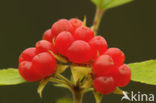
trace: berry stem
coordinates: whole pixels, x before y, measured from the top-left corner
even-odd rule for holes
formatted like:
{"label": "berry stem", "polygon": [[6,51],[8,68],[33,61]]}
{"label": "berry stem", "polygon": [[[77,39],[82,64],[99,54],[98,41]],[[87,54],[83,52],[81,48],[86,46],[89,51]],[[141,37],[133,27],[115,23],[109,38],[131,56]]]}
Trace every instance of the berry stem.
{"label": "berry stem", "polygon": [[101,0],[101,4],[100,2],[101,5],[98,7],[96,7],[96,11],[94,19],[92,28],[95,33],[99,32],[98,31],[98,27],[99,28],[102,17],[104,13],[104,10],[102,8],[102,4],[103,0]]}

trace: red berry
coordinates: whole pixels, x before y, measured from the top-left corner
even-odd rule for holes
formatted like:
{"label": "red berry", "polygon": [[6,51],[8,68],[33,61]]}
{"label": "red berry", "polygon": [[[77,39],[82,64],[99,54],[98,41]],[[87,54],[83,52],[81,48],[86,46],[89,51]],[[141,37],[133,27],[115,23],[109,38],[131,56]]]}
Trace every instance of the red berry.
{"label": "red berry", "polygon": [[24,50],[19,57],[19,63],[23,61],[32,61],[32,59],[36,54],[36,48],[28,48]]}
{"label": "red berry", "polygon": [[95,90],[102,94],[108,94],[112,93],[115,89],[114,81],[112,77],[104,77],[103,76],[95,78],[94,82],[94,86]]}
{"label": "red berry", "polygon": [[106,40],[101,36],[96,36],[92,38],[89,42],[90,45],[93,49],[95,53],[96,51],[95,55],[96,54],[95,58],[96,56],[97,58],[97,54],[98,52],[101,56],[101,54],[105,54],[104,53],[107,49],[108,46]]}
{"label": "red berry", "polygon": [[116,69],[117,70],[113,72],[113,76],[116,86],[120,87],[124,87],[124,86],[128,85],[129,81],[130,83],[131,77],[131,71],[128,65],[124,64],[122,65]]}
{"label": "red berry", "polygon": [[52,42],[53,36],[51,33],[51,29],[49,29],[45,31],[42,38],[44,40],[48,40],[46,41]]}
{"label": "red berry", "polygon": [[109,48],[105,53],[105,55],[107,55],[111,56],[116,66],[118,66],[122,65],[125,59],[125,55],[124,54],[120,49],[116,48]]}
{"label": "red berry", "polygon": [[24,61],[20,63],[18,69],[19,67],[19,72],[20,74],[25,80],[30,81],[37,81],[41,79],[42,77],[35,72],[32,68],[32,62],[26,61]]}
{"label": "red berry", "polygon": [[111,57],[107,55],[102,55],[98,57],[93,64],[93,72],[95,75],[96,76],[107,76],[113,69],[114,71],[114,63]]}
{"label": "red berry", "polygon": [[48,50],[54,51],[54,47],[53,44],[46,40],[41,40],[37,42],[35,46],[36,48],[37,53],[48,52]]}
{"label": "red berry", "polygon": [[71,33],[69,32],[63,31],[65,32],[58,33],[60,34],[56,37],[55,42],[55,47],[58,52],[64,56],[66,55],[66,51],[70,45],[71,45],[74,40],[74,39]]}
{"label": "red berry", "polygon": [[32,61],[32,67],[34,70],[35,71],[42,76],[45,77],[49,76],[55,72],[56,66],[56,61],[54,57],[49,53],[48,52],[45,52],[41,53],[35,56]]}
{"label": "red berry", "polygon": [[75,63],[79,63],[80,64],[85,63],[91,60],[92,58],[92,50],[88,43],[84,41],[80,40],[75,40],[77,41],[74,41],[68,49],[67,52],[67,56],[70,61]]}
{"label": "red berry", "polygon": [[82,26],[78,28],[77,28],[74,33],[74,38],[77,40],[82,40],[87,42],[93,38],[94,37],[94,33],[91,29],[87,27]]}
{"label": "red berry", "polygon": [[72,24],[72,25],[75,31],[78,27],[82,26],[83,22],[80,20],[76,18],[73,18],[68,21]]}
{"label": "red berry", "polygon": [[56,37],[60,32],[67,31],[72,33],[74,29],[72,25],[69,21],[65,19],[62,19],[58,21],[53,24],[51,30],[52,34]]}

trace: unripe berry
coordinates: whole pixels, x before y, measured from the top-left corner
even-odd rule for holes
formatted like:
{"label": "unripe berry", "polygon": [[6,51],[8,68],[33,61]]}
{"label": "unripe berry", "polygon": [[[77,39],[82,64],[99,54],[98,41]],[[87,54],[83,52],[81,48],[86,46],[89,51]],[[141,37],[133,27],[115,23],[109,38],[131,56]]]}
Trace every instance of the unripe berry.
{"label": "unripe berry", "polygon": [[37,81],[41,79],[42,77],[35,72],[32,68],[32,62],[26,61],[24,61],[20,63],[18,68],[20,69],[18,69],[21,76],[26,80],[32,82],[33,81]]}
{"label": "unripe berry", "polygon": [[53,36],[51,32],[51,29],[49,29],[45,31],[42,38],[44,40],[48,40],[46,41],[52,42]]}
{"label": "unripe berry", "polygon": [[82,26],[78,28],[77,28],[74,33],[74,38],[77,40],[82,40],[87,42],[93,38],[94,37],[94,33],[91,29],[87,27]]}
{"label": "unripe berry", "polygon": [[36,54],[36,48],[31,47],[33,48],[28,48],[23,51],[19,57],[19,63],[23,61],[32,61],[32,59]]}
{"label": "unripe berry", "polygon": [[84,41],[80,40],[75,40],[77,41],[74,41],[68,49],[67,52],[67,56],[70,61],[76,63],[82,64],[87,62],[91,60],[92,58],[92,50],[88,43]]}
{"label": "unripe berry", "polygon": [[74,29],[74,32],[78,27],[82,26],[83,22],[80,20],[76,18],[73,18],[68,21],[72,24],[72,25]]}
{"label": "unripe berry", "polygon": [[69,21],[65,19],[62,19],[58,21],[53,24],[51,28],[51,31],[54,36],[57,37],[57,36],[60,32],[67,31],[72,33],[74,29],[72,25]]}
{"label": "unripe berry", "polygon": [[90,46],[93,48],[94,52],[97,52],[95,54],[97,55],[95,56],[96,58],[98,53],[100,54],[98,55],[104,54],[105,50],[106,51],[108,46],[106,40],[101,36],[96,36],[92,38],[89,42]]}
{"label": "unripe berry", "polygon": [[125,57],[124,53],[119,49],[117,48],[110,48],[103,54],[111,56],[113,60],[115,65],[118,66],[122,65],[124,63]]}
{"label": "unripe berry", "polygon": [[131,71],[128,65],[124,64],[122,65],[116,69],[117,70],[113,72],[113,76],[116,86],[120,87],[124,87],[124,86],[128,85],[129,81],[130,83],[131,77]]}
{"label": "unripe berry", "polygon": [[49,76],[55,72],[56,66],[56,61],[54,57],[49,53],[48,52],[45,52],[41,53],[35,56],[32,61],[32,67],[34,70],[35,71],[42,76],[45,77]]}
{"label": "unripe berry", "polygon": [[94,87],[96,91],[102,94],[108,94],[112,93],[115,89],[114,81],[112,77],[106,77],[103,76],[95,78],[94,83]]}
{"label": "unripe berry", "polygon": [[54,45],[48,41],[46,40],[41,40],[37,42],[35,46],[36,48],[37,53],[48,52],[48,50],[54,51]]}
{"label": "unripe berry", "polygon": [[93,64],[93,72],[95,75],[96,76],[107,76],[110,72],[114,70],[114,64],[113,60],[110,56],[106,55],[102,55],[98,57]]}
{"label": "unripe berry", "polygon": [[58,52],[64,56],[66,55],[66,52],[67,50],[74,40],[74,39],[71,33],[69,32],[63,31],[65,32],[58,33],[60,34],[56,37],[55,42],[55,47]]}

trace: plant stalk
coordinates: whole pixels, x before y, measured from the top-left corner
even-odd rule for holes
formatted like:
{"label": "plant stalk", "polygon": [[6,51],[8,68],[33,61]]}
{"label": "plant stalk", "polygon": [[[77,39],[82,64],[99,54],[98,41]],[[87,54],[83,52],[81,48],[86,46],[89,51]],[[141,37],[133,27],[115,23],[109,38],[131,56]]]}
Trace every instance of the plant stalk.
{"label": "plant stalk", "polygon": [[98,32],[98,28],[99,28],[102,17],[104,13],[104,10],[100,9],[102,8],[97,7],[94,19],[93,24],[93,30],[96,34]]}
{"label": "plant stalk", "polygon": [[73,95],[73,103],[82,103],[82,100],[83,94],[82,90],[77,87],[75,89],[74,87],[72,91]]}

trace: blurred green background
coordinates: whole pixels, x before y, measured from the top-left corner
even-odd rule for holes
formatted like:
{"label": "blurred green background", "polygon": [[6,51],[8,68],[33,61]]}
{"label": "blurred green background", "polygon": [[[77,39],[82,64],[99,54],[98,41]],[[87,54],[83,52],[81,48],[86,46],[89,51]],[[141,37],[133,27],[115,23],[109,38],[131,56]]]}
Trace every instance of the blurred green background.
{"label": "blurred green background", "polygon": [[[21,52],[26,48],[34,46],[36,41],[40,40],[43,33],[46,29],[50,28],[53,23],[57,20],[61,18],[68,18],[77,17],[81,19],[86,15],[87,17],[88,26],[92,25],[93,16],[94,18],[95,6],[88,0],[0,0],[0,68],[17,67],[18,65],[18,57]],[[120,48],[125,52],[126,56],[126,63],[128,63],[147,60],[156,58],[156,11],[156,0],[134,0],[134,2],[129,4],[112,9],[106,12],[104,17],[101,23],[99,34],[103,35],[107,40],[110,47],[116,47]],[[40,99],[36,91],[38,83],[29,83],[16,86],[0,86],[0,103],[55,103],[56,99],[66,96],[71,98],[71,95],[69,91],[65,89],[53,87],[50,83],[45,89],[43,95],[43,99]],[[152,93],[156,95],[156,86],[153,86],[132,82],[127,87],[123,88],[124,90],[145,93]],[[121,95],[108,95],[104,97],[104,103],[120,103]],[[84,103],[94,103],[93,94],[89,93],[84,96]],[[65,74],[68,75],[68,73]]]}

